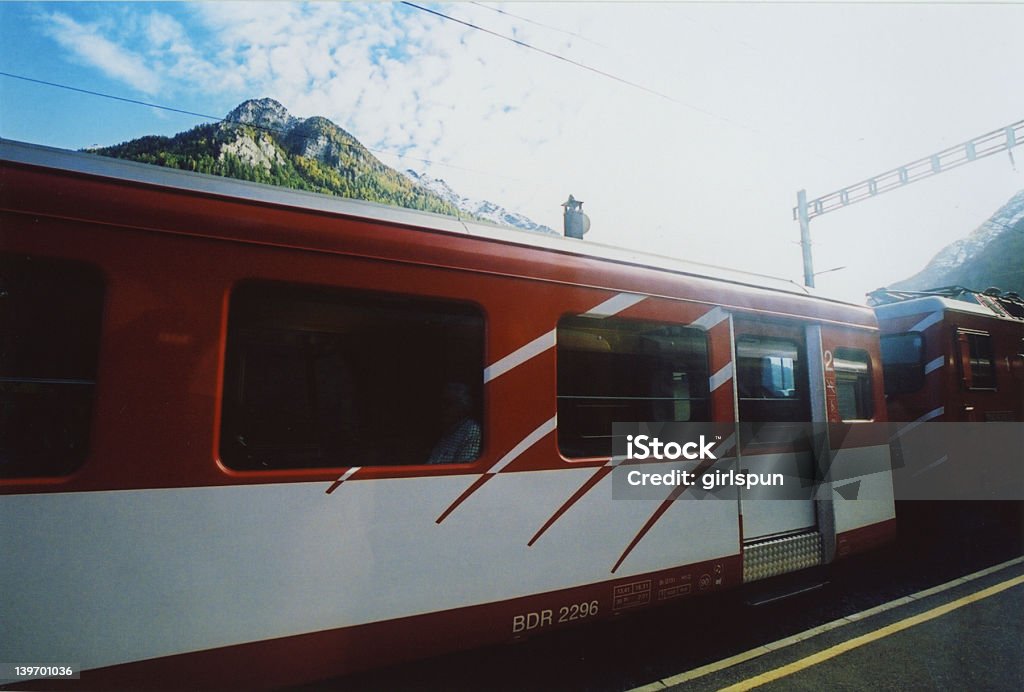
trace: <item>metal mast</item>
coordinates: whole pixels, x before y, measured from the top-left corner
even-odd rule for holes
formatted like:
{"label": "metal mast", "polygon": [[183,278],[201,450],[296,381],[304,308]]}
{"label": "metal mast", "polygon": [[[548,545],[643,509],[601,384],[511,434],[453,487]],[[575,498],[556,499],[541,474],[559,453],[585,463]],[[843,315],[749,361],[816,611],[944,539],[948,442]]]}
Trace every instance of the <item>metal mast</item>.
{"label": "metal mast", "polygon": [[808,202],[805,189],[797,192],[797,206],[793,208],[793,217],[800,225],[805,285],[814,287],[814,277],[809,224],[813,218],[944,172],[1004,151],[1008,152],[1013,163],[1013,148],[1024,141],[1024,119],[936,153],[892,169]]}

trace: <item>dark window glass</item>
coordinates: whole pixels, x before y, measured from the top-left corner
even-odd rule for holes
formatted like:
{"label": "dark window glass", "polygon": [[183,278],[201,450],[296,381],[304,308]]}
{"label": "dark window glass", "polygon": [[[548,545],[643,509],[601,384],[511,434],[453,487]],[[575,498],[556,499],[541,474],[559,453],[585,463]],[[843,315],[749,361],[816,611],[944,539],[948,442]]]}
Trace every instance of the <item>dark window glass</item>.
{"label": "dark window glass", "polygon": [[962,345],[966,341],[966,349],[961,348],[961,367],[965,385],[971,389],[996,389],[996,377],[991,338],[990,334],[973,332],[958,331],[958,337]]}
{"label": "dark window glass", "polygon": [[97,367],[105,283],[97,269],[83,263],[0,253],[0,477],[60,476],[71,473],[87,458]]}
{"label": "dark window glass", "polygon": [[709,420],[707,346],[706,332],[697,329],[662,323],[578,316],[560,319],[557,330],[558,383],[558,441],[561,454],[571,458],[610,456],[612,452],[612,423],[617,422],[680,422]]}
{"label": "dark window glass", "polygon": [[231,297],[222,422],[221,456],[225,465],[237,469],[266,469],[471,462],[479,456],[481,444],[484,319],[479,309],[472,305],[412,297],[255,283],[241,285]]}
{"label": "dark window glass", "polygon": [[923,387],[925,378],[923,361],[924,347],[923,337],[920,333],[913,332],[903,334],[885,335],[880,338],[883,369],[884,388],[887,395],[895,395],[914,392]]}
{"label": "dark window glass", "polygon": [[786,340],[747,336],[740,336],[737,340],[737,383],[741,420],[753,422],[779,421],[786,423],[809,420],[809,402],[807,392],[805,367],[797,344]]}
{"label": "dark window glass", "polygon": [[858,420],[870,420],[873,416],[872,388],[869,356],[865,351],[845,348],[837,348],[834,353],[834,366],[837,394],[840,416],[843,421]]}

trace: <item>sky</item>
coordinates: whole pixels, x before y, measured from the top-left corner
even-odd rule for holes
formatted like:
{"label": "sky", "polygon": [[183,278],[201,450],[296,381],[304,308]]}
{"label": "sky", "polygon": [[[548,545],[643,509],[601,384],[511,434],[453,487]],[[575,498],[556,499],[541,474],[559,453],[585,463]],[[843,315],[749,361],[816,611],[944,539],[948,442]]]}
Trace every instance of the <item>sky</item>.
{"label": "sky", "polygon": [[[798,225],[791,216],[798,189],[812,199],[1024,119],[1024,3],[587,3],[424,3],[420,6],[481,27],[476,29],[402,3],[234,3],[0,3],[0,72],[221,118],[248,98],[273,97],[297,117],[326,116],[351,133],[387,164],[444,179],[462,195],[494,201],[560,230],[562,202],[573,193],[593,223],[586,240],[803,281]],[[863,303],[865,292],[917,273],[943,246],[968,234],[1024,186],[1024,146],[1012,158],[1001,153],[812,220],[815,271],[844,268],[817,276],[817,286],[827,295]],[[209,120],[0,75],[0,137],[72,149],[117,143],[148,134],[174,134]],[[514,38],[537,51],[488,32]]]}

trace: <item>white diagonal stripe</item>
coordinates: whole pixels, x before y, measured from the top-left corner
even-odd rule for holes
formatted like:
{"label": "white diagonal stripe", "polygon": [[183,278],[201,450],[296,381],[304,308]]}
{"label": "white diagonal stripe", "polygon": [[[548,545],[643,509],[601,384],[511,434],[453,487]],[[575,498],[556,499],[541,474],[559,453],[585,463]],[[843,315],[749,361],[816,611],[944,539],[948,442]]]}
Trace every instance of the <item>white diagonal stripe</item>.
{"label": "white diagonal stripe", "polygon": [[909,424],[901,425],[892,439],[900,437],[927,421],[944,414],[944,407],[940,407],[925,414]]}
{"label": "white diagonal stripe", "polygon": [[899,427],[889,441],[891,442],[909,432],[923,423],[934,418],[944,414],[944,407],[940,407],[925,414],[911,423]]}
{"label": "white diagonal stripe", "polygon": [[[488,382],[511,370],[556,345],[556,330],[551,330],[528,343],[484,369],[484,383]],[[631,293],[620,293],[603,302],[585,313],[586,316],[603,318],[614,315],[644,300],[647,296]]]}
{"label": "white diagonal stripe", "polygon": [[915,422],[924,422],[940,416],[944,414],[944,407],[940,407],[929,412],[918,418]]}
{"label": "white diagonal stripe", "polygon": [[941,356],[936,358],[925,365],[924,370],[925,374],[928,374],[944,366],[945,362],[945,356]]}
{"label": "white diagonal stripe", "polygon": [[932,313],[909,329],[910,332],[920,332],[925,330],[929,327],[939,322],[943,319],[943,311],[937,311]]}
{"label": "white diagonal stripe", "polygon": [[948,455],[944,455],[938,459],[922,469],[913,474],[912,477],[916,477],[925,473],[948,461]]}
{"label": "white diagonal stripe", "polygon": [[712,375],[709,379],[709,383],[710,391],[714,391],[719,387],[732,379],[733,375],[733,364],[730,360],[728,364]]}
{"label": "white diagonal stripe", "polygon": [[484,383],[488,382],[518,366],[537,355],[555,346],[556,340],[556,331],[552,330],[540,336],[484,369]]}
{"label": "white diagonal stripe", "polygon": [[730,317],[728,311],[720,307],[715,307],[696,320],[691,323],[690,326],[708,330]]}
{"label": "white diagonal stripe", "polygon": [[583,314],[590,317],[606,317],[614,315],[644,300],[647,296],[629,293],[620,293]]}
{"label": "white diagonal stripe", "polygon": [[526,437],[489,469],[486,474],[497,474],[524,452],[549,433],[555,430],[557,422],[557,415],[544,423]]}
{"label": "white diagonal stripe", "polygon": [[349,479],[353,475],[361,469],[361,467],[353,467],[349,469],[338,478],[336,482],[339,483],[343,482]]}

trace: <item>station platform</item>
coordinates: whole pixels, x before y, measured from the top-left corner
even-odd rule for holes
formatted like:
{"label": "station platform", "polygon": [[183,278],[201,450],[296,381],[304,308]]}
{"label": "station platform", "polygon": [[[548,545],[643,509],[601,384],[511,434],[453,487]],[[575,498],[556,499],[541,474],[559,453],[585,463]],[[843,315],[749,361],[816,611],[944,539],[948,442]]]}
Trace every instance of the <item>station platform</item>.
{"label": "station platform", "polygon": [[957,689],[1024,690],[1024,556],[952,581],[825,624],[790,637],[636,688],[632,692],[727,690],[860,690]]}

